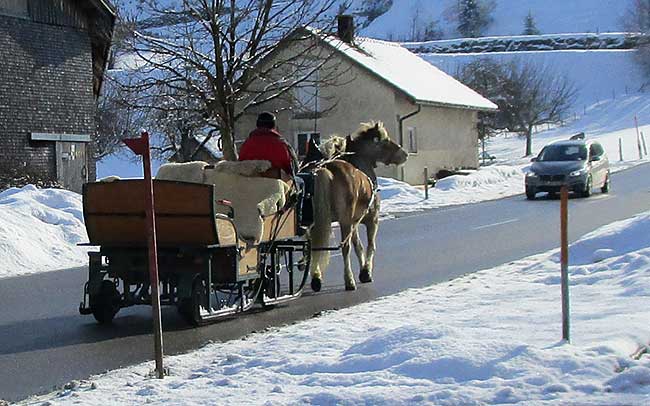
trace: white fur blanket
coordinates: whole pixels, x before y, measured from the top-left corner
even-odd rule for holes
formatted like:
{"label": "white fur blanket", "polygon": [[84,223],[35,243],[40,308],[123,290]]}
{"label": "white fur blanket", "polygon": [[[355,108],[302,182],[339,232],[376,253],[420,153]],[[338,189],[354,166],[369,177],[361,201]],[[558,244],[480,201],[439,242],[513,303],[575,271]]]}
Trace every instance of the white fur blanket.
{"label": "white fur blanket", "polygon": [[[244,238],[259,241],[263,233],[263,221],[262,217],[274,214],[285,204],[288,185],[279,179],[264,178],[254,176],[269,169],[272,165],[267,161],[221,161],[213,166],[201,161],[178,164],[172,163],[161,166],[155,179],[182,181],[215,185],[215,200],[224,199],[230,201],[235,212],[234,221],[239,235]],[[223,212],[218,205],[217,210]]]}

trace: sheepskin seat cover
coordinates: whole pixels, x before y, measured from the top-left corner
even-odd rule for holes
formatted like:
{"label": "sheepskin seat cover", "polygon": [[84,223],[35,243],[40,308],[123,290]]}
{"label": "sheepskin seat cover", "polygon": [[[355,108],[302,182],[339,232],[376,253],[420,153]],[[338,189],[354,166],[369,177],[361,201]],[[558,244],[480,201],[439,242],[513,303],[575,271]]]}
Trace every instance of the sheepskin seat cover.
{"label": "sheepskin seat cover", "polygon": [[161,180],[166,180],[181,181],[195,183],[204,183],[204,168],[209,165],[207,162],[199,161],[191,161],[193,162],[179,163],[168,163],[163,165],[159,168],[155,178]]}
{"label": "sheepskin seat cover", "polygon": [[[167,164],[162,166],[155,178],[167,180],[189,181],[215,185],[215,200],[230,200],[235,213],[234,221],[238,233],[242,238],[259,242],[263,233],[263,216],[268,216],[274,214],[286,204],[286,196],[289,186],[281,180],[254,176],[269,169],[271,165],[269,161],[221,161],[213,166],[203,162],[193,162],[182,164]],[[226,209],[217,204],[217,211],[226,213]]]}

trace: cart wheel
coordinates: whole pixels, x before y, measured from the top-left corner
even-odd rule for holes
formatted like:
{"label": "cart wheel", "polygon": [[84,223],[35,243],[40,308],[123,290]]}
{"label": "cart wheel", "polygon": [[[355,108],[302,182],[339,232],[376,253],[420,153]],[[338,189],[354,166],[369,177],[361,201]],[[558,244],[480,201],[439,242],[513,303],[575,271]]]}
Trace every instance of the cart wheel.
{"label": "cart wheel", "polygon": [[114,283],[110,280],[103,280],[100,287],[99,292],[95,295],[90,295],[89,302],[92,313],[96,320],[101,324],[107,324],[111,322],[121,307],[121,296]]}
{"label": "cart wheel", "polygon": [[178,311],[187,322],[195,326],[199,326],[202,322],[202,318],[200,314],[201,307],[207,307],[206,283],[202,277],[196,277],[192,284],[191,297],[179,300]]}

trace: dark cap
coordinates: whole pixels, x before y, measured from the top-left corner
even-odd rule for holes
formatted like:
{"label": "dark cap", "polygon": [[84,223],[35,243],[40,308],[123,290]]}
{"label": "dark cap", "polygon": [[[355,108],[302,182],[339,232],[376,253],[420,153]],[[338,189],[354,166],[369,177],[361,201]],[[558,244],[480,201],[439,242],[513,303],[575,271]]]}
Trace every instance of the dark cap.
{"label": "dark cap", "polygon": [[256,125],[258,127],[267,128],[271,129],[275,128],[276,122],[276,116],[269,112],[262,112],[262,113],[258,115]]}

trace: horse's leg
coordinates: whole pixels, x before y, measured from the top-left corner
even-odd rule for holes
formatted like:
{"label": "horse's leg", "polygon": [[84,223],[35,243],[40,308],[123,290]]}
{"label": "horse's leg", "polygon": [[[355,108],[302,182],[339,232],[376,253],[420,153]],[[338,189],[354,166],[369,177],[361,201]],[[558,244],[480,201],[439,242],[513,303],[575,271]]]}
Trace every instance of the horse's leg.
{"label": "horse's leg", "polygon": [[356,285],[353,273],[351,268],[350,249],[350,240],[354,236],[350,234],[356,232],[354,225],[346,222],[341,222],[340,225],[341,237],[343,242],[342,247],[342,253],[344,265],[344,272],[345,290],[356,290]]}
{"label": "horse's leg", "polygon": [[365,255],[364,248],[361,241],[359,234],[359,225],[356,225],[354,233],[352,239],[354,246],[355,252],[357,256],[359,263],[359,268],[361,271],[365,265]]}
{"label": "horse's leg", "polygon": [[365,264],[361,270],[359,276],[360,281],[363,283],[367,283],[372,282],[373,265],[376,248],[376,239],[378,228],[378,211],[374,207],[363,220],[366,227],[367,235],[367,255]]}

